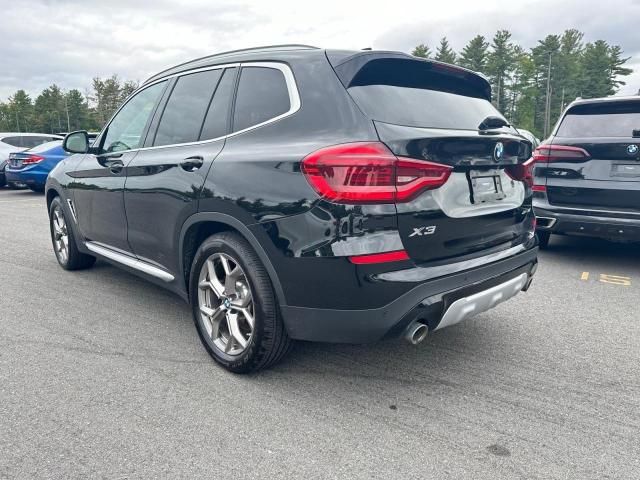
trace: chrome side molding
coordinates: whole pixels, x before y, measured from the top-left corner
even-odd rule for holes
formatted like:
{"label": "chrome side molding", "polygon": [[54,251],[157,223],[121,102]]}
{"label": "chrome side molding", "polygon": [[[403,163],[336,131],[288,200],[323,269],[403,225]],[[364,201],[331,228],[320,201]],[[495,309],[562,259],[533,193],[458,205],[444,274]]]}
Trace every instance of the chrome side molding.
{"label": "chrome side molding", "polygon": [[116,262],[147,274],[160,279],[166,282],[170,282],[174,280],[174,276],[164,270],[143,261],[115,251],[109,248],[100,245],[94,242],[89,241],[84,244],[92,252]]}

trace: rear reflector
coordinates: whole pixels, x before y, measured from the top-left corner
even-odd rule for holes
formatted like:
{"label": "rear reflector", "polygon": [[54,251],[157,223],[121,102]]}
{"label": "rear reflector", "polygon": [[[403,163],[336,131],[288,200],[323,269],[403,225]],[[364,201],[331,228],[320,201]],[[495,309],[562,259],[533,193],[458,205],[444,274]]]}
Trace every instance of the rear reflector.
{"label": "rear reflector", "polygon": [[562,145],[541,145],[534,150],[533,157],[534,161],[539,162],[560,162],[583,161],[590,158],[590,154],[582,148]]}
{"label": "rear reflector", "polygon": [[371,264],[393,262],[407,260],[410,258],[405,250],[400,250],[396,251],[382,253],[354,256],[349,257],[350,262],[354,264]]}
{"label": "rear reflector", "polygon": [[533,185],[532,187],[532,191],[537,192],[546,192],[546,186],[544,185]]}
{"label": "rear reflector", "polygon": [[351,204],[408,202],[424,190],[439,188],[446,182],[452,172],[452,167],[426,161],[398,158],[383,144],[379,142],[364,143],[360,142],[332,146],[313,152],[302,161],[301,168],[310,184],[319,195],[331,202]]}

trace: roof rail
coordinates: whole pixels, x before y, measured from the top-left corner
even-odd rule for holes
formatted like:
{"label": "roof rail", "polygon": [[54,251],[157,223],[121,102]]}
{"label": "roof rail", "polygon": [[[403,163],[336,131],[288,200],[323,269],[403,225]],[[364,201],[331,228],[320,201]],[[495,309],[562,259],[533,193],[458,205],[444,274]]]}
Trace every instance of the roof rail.
{"label": "roof rail", "polygon": [[270,45],[246,48],[227,51],[192,59],[188,61],[172,66],[153,75],[142,83],[145,84],[155,78],[162,76],[162,74],[171,70],[196,62],[232,54],[255,51],[288,48],[313,49],[319,49],[319,47],[303,44],[279,44],[275,45]]}

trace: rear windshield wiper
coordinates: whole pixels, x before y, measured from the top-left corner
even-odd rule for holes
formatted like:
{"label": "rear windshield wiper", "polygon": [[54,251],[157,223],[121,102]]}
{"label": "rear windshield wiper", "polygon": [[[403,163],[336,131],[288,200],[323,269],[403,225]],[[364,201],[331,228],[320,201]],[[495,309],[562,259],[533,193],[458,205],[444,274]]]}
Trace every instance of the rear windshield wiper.
{"label": "rear windshield wiper", "polygon": [[478,127],[478,130],[482,131],[496,129],[504,127],[509,127],[510,125],[504,118],[496,116],[488,116],[482,121]]}

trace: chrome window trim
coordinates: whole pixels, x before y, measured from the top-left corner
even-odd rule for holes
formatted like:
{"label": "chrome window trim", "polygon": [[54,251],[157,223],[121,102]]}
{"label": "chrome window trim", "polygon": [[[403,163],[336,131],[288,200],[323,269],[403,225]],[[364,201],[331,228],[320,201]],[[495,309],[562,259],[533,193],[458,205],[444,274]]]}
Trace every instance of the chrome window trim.
{"label": "chrome window trim", "polygon": [[[106,131],[112,121],[122,108],[137,94],[147,88],[154,85],[173,78],[180,77],[195,73],[212,70],[237,67],[260,67],[277,69],[283,73],[289,94],[290,103],[290,107],[288,111],[284,113],[265,121],[247,128],[218,137],[200,141],[145,147],[119,151],[117,153],[137,152],[139,151],[154,150],[179,146],[188,146],[205,144],[236,136],[277,121],[294,114],[301,108],[301,101],[298,88],[292,70],[287,64],[279,62],[263,61],[261,62],[255,62],[233,63],[204,67],[174,74],[167,76],[145,85],[130,96],[110,119],[107,125],[100,134],[98,139],[101,139],[104,131]],[[234,89],[234,96],[238,90]]]}

